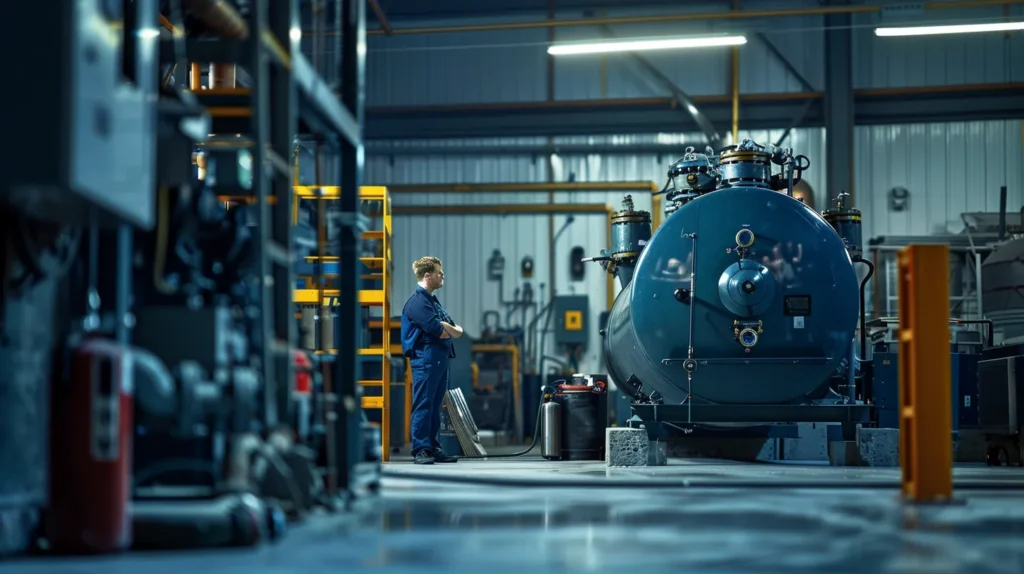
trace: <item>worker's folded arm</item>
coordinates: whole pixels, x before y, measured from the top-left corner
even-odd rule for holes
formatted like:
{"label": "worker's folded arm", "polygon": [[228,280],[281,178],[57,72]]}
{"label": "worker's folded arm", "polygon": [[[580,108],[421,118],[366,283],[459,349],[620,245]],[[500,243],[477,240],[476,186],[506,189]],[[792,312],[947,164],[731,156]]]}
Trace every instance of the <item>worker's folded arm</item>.
{"label": "worker's folded arm", "polygon": [[427,301],[419,300],[421,301],[411,302],[406,309],[407,315],[412,322],[427,334],[436,338],[440,338],[445,331],[434,308]]}

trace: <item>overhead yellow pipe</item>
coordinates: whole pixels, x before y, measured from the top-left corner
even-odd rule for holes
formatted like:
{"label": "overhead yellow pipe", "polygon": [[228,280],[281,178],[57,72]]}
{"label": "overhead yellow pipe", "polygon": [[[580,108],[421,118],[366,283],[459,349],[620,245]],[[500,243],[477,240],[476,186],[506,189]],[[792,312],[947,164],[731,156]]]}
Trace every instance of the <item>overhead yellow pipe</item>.
{"label": "overhead yellow pipe", "polygon": [[[879,5],[862,5],[860,6],[835,6],[808,8],[757,10],[672,14],[650,16],[637,16],[529,21],[495,24],[484,24],[411,28],[392,28],[388,31],[381,29],[366,30],[367,35],[413,35],[512,30],[581,27],[612,26],[616,25],[696,21],[730,20],[785,17],[818,16],[842,14],[864,14],[881,12],[883,7]],[[976,8],[990,6],[1003,6],[1024,3],[1024,0],[963,0],[959,1],[939,1],[925,2],[922,7],[927,10]],[[337,35],[337,32],[325,32],[324,35]],[[304,31],[304,35],[313,33]]]}
{"label": "overhead yellow pipe", "polygon": [[[619,182],[562,182],[540,183],[529,182],[507,183],[462,183],[389,185],[388,188],[393,194],[398,193],[510,193],[533,192],[539,193],[585,191],[599,192],[604,191],[637,191],[655,193],[661,190],[661,186],[651,181],[621,181]],[[654,195],[652,199],[652,231],[661,225],[661,196]],[[545,209],[550,205],[543,205]]]}
{"label": "overhead yellow pipe", "polygon": [[[606,230],[607,244],[611,244],[611,223],[614,209],[604,204],[510,204],[508,205],[468,205],[446,206],[393,206],[392,211],[393,215],[481,215],[485,214],[496,215],[515,215],[582,214],[604,214],[606,219]],[[606,303],[607,309],[611,309],[615,296],[614,276],[607,274],[606,285]]]}
{"label": "overhead yellow pipe", "polygon": [[586,191],[659,191],[660,187],[656,183],[649,181],[622,181],[620,182],[571,182],[531,183],[521,182],[499,183],[453,183],[431,184],[410,184],[388,185],[388,189],[393,193],[457,193],[480,192],[561,192]]}

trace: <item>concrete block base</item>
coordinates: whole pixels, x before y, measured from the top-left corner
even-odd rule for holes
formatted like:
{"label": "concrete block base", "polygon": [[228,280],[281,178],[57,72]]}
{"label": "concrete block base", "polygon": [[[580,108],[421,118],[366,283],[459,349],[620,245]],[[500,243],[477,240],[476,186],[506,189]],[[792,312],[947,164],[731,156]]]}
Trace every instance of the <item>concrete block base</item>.
{"label": "concrete block base", "polygon": [[829,443],[829,461],[832,466],[862,466],[859,449],[856,441],[838,441]]}
{"label": "concrete block base", "polygon": [[618,467],[647,466],[649,455],[649,440],[646,430],[642,429],[622,428],[606,428],[605,457],[607,466]]}
{"label": "concrete block base", "polygon": [[900,467],[900,433],[899,429],[875,428],[867,428],[859,427],[857,431],[857,447],[862,466],[877,467]]}

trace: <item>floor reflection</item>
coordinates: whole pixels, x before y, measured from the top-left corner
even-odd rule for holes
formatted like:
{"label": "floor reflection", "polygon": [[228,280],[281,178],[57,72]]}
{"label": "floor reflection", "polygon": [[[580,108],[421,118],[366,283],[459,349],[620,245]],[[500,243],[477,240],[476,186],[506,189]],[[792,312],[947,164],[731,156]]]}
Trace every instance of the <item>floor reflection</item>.
{"label": "floor reflection", "polygon": [[256,550],[138,555],[90,560],[31,562],[0,566],[0,572],[35,573],[175,574],[240,573],[251,574],[361,572],[622,572],[809,573],[1024,573],[1024,493],[959,494],[960,505],[909,508],[899,504],[895,490],[647,490],[640,488],[501,488],[431,483],[410,479],[389,479],[381,499],[365,503],[358,514],[316,519],[292,531],[277,545]]}

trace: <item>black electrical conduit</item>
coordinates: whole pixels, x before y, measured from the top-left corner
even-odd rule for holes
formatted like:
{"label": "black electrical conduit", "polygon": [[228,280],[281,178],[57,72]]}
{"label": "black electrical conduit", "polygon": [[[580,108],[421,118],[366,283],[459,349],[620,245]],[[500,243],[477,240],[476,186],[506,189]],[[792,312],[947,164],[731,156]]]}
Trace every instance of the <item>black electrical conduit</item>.
{"label": "black electrical conduit", "polygon": [[[874,274],[875,268],[871,261],[859,255],[854,261],[864,264],[868,267],[868,272],[861,282],[860,287],[860,330],[861,348],[860,361],[867,361],[867,346],[866,317],[866,286],[868,282]],[[855,368],[851,363],[850,368]]]}

